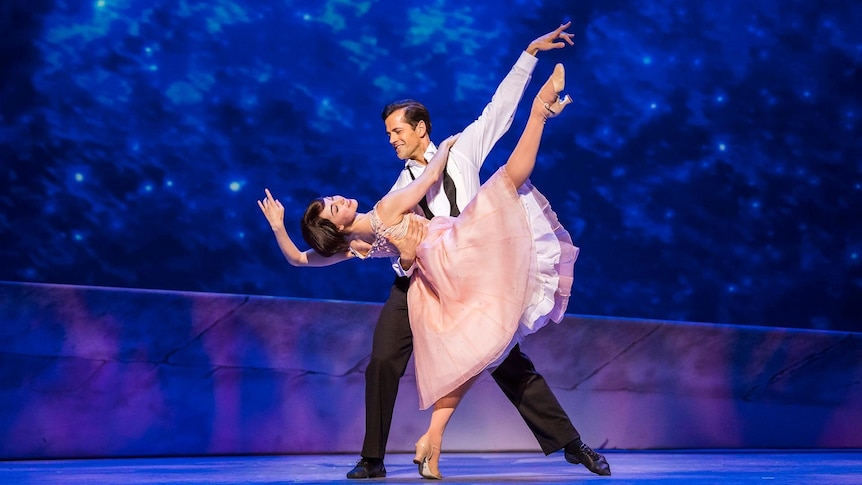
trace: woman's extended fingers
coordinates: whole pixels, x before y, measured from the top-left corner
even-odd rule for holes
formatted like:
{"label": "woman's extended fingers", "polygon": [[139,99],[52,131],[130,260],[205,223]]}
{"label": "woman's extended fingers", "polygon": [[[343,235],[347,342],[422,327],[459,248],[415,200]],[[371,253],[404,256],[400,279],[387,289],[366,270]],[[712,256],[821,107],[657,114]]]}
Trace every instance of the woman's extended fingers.
{"label": "woman's extended fingers", "polygon": [[271,193],[268,188],[264,188],[265,194],[265,196],[261,202],[263,206],[267,205],[274,200]]}
{"label": "woman's extended fingers", "polygon": [[281,204],[278,200],[274,198],[268,188],[264,188],[265,196],[262,200],[257,201],[258,205],[262,211],[266,212],[270,208],[282,208]]}
{"label": "woman's extended fingers", "polygon": [[270,204],[276,207],[281,207],[281,204],[279,200],[274,198],[268,188],[265,188],[265,195],[264,199],[258,201],[258,203],[262,208]]}
{"label": "woman's extended fingers", "polygon": [[451,147],[453,145],[454,145],[457,140],[460,136],[460,132],[450,136],[444,140],[444,143]]}

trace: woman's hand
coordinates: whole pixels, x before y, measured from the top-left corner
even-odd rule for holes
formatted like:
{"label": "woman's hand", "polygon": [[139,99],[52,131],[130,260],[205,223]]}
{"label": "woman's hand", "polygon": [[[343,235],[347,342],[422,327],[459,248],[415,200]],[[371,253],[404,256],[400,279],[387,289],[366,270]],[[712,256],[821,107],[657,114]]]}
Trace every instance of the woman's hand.
{"label": "woman's hand", "polygon": [[265,199],[257,201],[259,207],[269,223],[273,231],[276,231],[284,228],[284,208],[280,201],[274,198],[269,190],[265,188]]}
{"label": "woman's hand", "polygon": [[449,151],[451,148],[460,136],[461,132],[456,134],[452,135],[444,140],[438,147],[438,151],[440,150],[444,150]]}

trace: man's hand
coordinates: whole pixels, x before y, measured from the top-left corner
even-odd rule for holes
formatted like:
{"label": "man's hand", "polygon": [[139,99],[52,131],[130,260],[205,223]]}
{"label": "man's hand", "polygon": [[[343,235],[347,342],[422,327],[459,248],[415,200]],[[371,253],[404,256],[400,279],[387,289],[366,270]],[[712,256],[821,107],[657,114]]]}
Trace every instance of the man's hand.
{"label": "man's hand", "polygon": [[541,36],[530,43],[525,52],[535,56],[538,51],[544,51],[554,49],[564,48],[566,43],[573,45],[572,37],[575,35],[564,31],[571,25],[571,20],[561,25],[553,31]]}
{"label": "man's hand", "polygon": [[408,270],[413,265],[416,255],[416,249],[418,245],[425,237],[427,233],[427,223],[418,216],[406,215],[409,219],[407,232],[403,238],[396,239],[390,236],[387,236],[388,241],[396,247],[400,254],[399,262],[403,270]]}

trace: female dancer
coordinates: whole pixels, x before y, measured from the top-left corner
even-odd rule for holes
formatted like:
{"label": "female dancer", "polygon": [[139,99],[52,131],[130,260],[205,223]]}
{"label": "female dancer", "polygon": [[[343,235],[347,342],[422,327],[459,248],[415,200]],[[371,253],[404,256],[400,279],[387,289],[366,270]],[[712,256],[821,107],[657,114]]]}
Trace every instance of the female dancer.
{"label": "female dancer", "polygon": [[[484,369],[501,360],[520,338],[541,328],[549,320],[560,321],[567,307],[577,249],[545,199],[527,180],[534,166],[546,120],[559,114],[571,98],[558,96],[564,86],[564,68],[559,63],[534,100],[526,126],[507,163],[481,187],[476,197],[457,218],[437,217],[428,221],[410,212],[443,174],[449,150],[458,136],[445,139],[421,176],[404,188],[385,195],[369,213],[357,213],[357,200],[334,196],[317,199],[308,206],[302,221],[302,236],[317,253],[331,257],[331,264],[355,257],[361,258],[398,256],[397,248],[386,238],[398,238],[406,232],[410,222],[427,224],[427,235],[416,248],[416,269],[411,280],[408,303],[413,340],[417,382],[422,410],[434,405],[429,430],[417,441],[415,461],[423,478],[441,478],[438,466],[443,433],[454,411],[470,384]],[[283,224],[284,207],[266,190],[266,198],[257,203],[272,225]],[[283,231],[277,241],[292,264],[301,265],[305,256]]]}

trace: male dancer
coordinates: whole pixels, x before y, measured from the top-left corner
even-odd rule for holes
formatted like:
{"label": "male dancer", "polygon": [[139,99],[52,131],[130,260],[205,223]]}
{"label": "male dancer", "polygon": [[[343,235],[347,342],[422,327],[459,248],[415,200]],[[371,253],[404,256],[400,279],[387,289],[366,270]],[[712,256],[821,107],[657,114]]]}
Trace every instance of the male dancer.
{"label": "male dancer", "polygon": [[[478,119],[464,129],[451,151],[442,182],[431,189],[417,211],[430,218],[435,214],[457,216],[478,191],[480,168],[491,149],[509,128],[537,61],[535,56],[538,52],[562,47],[574,44],[565,29],[571,25],[567,22],[555,30],[532,41],[498,88]],[[374,331],[371,358],[366,371],[366,434],[360,459],[346,478],[372,478],[385,477],[384,455],[400,380],[404,373],[412,352],[412,335],[409,324],[407,304],[407,292],[414,253],[408,249],[412,244],[403,244],[404,252],[392,268],[399,274],[383,307]],[[595,474],[611,475],[607,460],[581,441],[580,436],[544,379],[535,369],[532,362],[517,345],[491,375],[525,420],[546,455],[565,448],[565,459],[574,464],[582,464]],[[437,150],[430,140],[431,123],[427,108],[414,100],[405,100],[385,106],[382,116],[390,141],[398,158],[407,162],[392,190],[402,188],[422,172],[427,162]]]}

